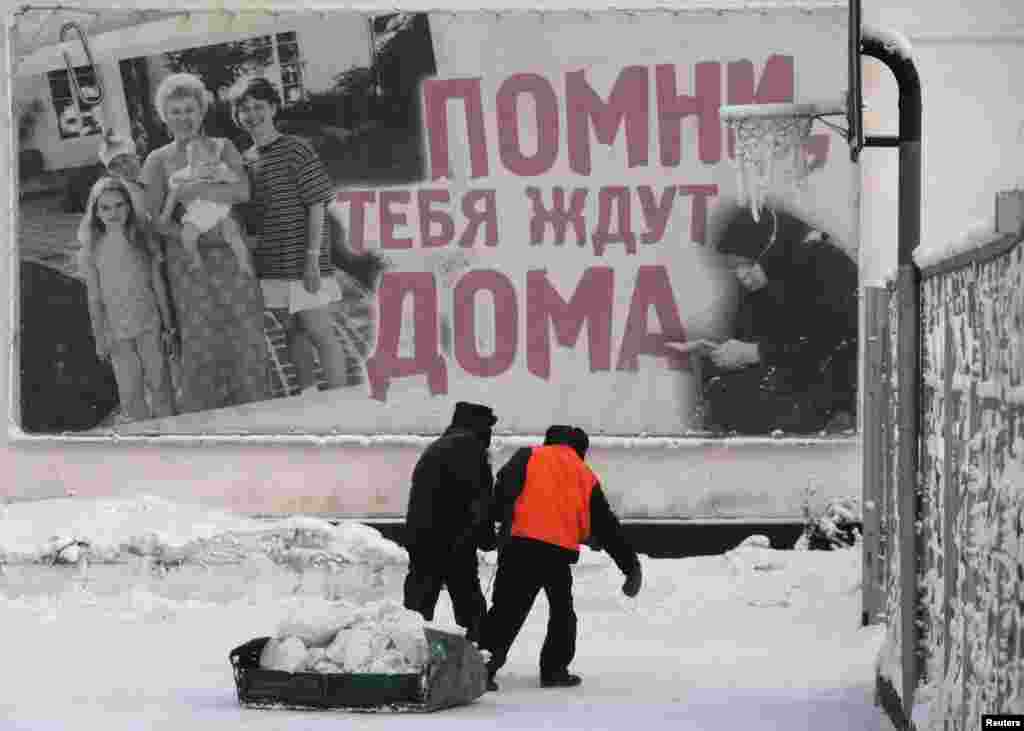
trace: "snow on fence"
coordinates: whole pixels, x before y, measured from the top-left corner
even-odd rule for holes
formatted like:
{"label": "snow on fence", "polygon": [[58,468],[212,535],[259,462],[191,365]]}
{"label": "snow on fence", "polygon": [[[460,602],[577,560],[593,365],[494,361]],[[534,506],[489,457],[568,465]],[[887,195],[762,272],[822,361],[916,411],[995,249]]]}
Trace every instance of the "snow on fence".
{"label": "snow on fence", "polygon": [[[971,731],[980,727],[982,713],[1024,713],[1024,443],[1024,243],[1019,236],[992,237],[971,251],[961,251],[923,268],[921,283],[921,369],[919,463],[916,484],[916,516],[900,515],[896,428],[883,429],[884,463],[864,485],[878,507],[879,538],[869,548],[880,565],[871,575],[882,584],[875,589],[883,594],[887,641],[878,663],[878,698],[898,727],[924,730]],[[890,354],[882,374],[889,387],[889,426],[897,424],[895,338],[896,295],[888,289],[889,332],[884,334]],[[900,553],[908,549],[916,552],[917,575],[914,584],[900,583]],[[917,619],[912,653],[904,653],[901,617],[912,611]],[[900,678],[911,656],[917,683],[908,704]],[[913,546],[900,545],[899,522],[915,519],[917,529]]]}

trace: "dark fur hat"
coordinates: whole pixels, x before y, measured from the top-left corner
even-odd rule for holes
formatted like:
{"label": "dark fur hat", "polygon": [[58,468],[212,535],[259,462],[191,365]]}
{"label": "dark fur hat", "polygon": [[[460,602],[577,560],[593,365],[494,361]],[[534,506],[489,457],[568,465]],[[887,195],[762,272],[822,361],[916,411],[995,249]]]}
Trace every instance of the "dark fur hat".
{"label": "dark fur hat", "polygon": [[456,403],[451,426],[459,426],[477,430],[490,429],[496,424],[498,420],[490,406],[461,401]]}

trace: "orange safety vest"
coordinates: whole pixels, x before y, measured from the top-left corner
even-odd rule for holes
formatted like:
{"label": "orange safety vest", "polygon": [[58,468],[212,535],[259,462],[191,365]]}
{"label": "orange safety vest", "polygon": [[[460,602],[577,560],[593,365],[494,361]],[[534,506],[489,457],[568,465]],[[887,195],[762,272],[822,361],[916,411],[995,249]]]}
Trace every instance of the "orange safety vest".
{"label": "orange safety vest", "polygon": [[581,542],[589,538],[591,525],[590,502],[592,491],[598,482],[597,478],[572,447],[558,444],[534,448],[527,465],[526,478],[522,491],[514,505],[511,532],[512,536],[533,539],[578,552]]}

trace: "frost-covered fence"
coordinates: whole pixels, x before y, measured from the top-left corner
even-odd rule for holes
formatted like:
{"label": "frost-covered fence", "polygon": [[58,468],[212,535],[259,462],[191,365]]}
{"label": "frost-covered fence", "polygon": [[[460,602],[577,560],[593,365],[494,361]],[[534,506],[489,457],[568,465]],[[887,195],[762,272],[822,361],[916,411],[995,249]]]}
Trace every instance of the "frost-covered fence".
{"label": "frost-covered fence", "polygon": [[889,563],[886,557],[890,554],[891,529],[887,522],[893,515],[892,500],[894,483],[888,433],[896,423],[892,415],[891,360],[891,314],[889,303],[892,295],[891,288],[869,286],[864,288],[865,349],[864,354],[862,421],[863,484],[865,488],[863,499],[863,553],[862,570],[863,604],[862,625],[885,622]]}
{"label": "frost-covered fence", "polygon": [[[917,527],[914,544],[917,568],[916,586],[909,592],[901,579],[899,525],[902,519],[899,499],[886,501],[881,508],[881,532],[889,538],[884,553],[886,645],[880,658],[878,680],[880,699],[897,725],[919,729],[979,730],[982,713],[1024,713],[1024,398],[1024,242],[1018,237],[989,237],[983,243],[937,261],[917,260],[921,268],[921,370],[920,459],[916,485]],[[910,656],[917,679],[916,690],[907,704],[901,678]],[[918,621],[909,654],[901,617],[912,611]],[[896,429],[889,429],[884,445],[896,476]],[[891,323],[898,302],[890,298]],[[894,380],[899,372],[892,366],[887,375]],[[899,410],[893,397],[889,408]]]}
{"label": "frost-covered fence", "polygon": [[[914,642],[905,649],[903,638],[903,611],[914,611],[919,602],[915,591],[907,592],[908,582],[904,582],[902,571],[901,519],[899,443],[900,423],[898,342],[899,301],[895,284],[891,282],[888,287],[874,296],[875,304],[885,305],[885,311],[877,314],[879,322],[873,335],[880,339],[884,351],[877,369],[878,384],[870,383],[871,372],[866,373],[866,395],[877,391],[877,396],[884,399],[878,408],[865,414],[864,433],[878,431],[874,445],[866,443],[864,447],[866,454],[874,446],[882,450],[875,465],[870,462],[865,466],[873,468],[874,472],[865,472],[866,497],[878,516],[871,521],[878,525],[877,540],[864,540],[865,563],[870,563],[871,550],[875,550],[880,569],[868,576],[879,582],[874,591],[880,594],[881,618],[887,625],[886,639],[878,664],[877,697],[898,727],[905,727],[907,720],[903,713],[904,667],[912,673],[917,664],[909,660],[907,651],[912,654]],[[868,596],[875,592],[866,590]],[[873,417],[873,424],[866,420]]]}

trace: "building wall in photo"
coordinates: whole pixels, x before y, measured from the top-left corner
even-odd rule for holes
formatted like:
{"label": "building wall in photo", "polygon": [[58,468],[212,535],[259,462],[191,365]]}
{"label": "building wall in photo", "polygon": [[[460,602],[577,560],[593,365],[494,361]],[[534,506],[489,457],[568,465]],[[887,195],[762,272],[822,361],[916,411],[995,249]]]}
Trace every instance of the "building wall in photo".
{"label": "building wall in photo", "polygon": [[[235,24],[240,27],[204,29],[199,21],[187,24],[173,18],[146,24],[141,28],[129,26],[102,34],[90,42],[100,75],[106,82],[107,102],[92,114],[106,114],[104,125],[121,130],[129,122],[125,87],[119,81],[119,61],[139,57],[146,59],[153,91],[168,71],[161,54],[186,48],[214,45],[261,37],[295,33],[299,50],[303,83],[306,89],[321,90],[329,88],[338,74],[353,67],[370,65],[372,53],[368,18],[358,13],[335,12],[328,14],[309,13],[303,14],[291,13],[278,18]],[[65,86],[66,69],[63,58],[56,47],[44,47],[21,60],[12,85],[14,97],[22,104],[37,100],[44,106],[28,145],[43,152],[47,170],[61,170],[94,163],[98,141],[87,135],[61,133],[59,110],[66,109],[66,92],[55,93],[55,86]],[[68,46],[72,61],[81,74],[86,62],[84,52],[69,42]],[[281,63],[276,58],[267,74],[279,84]]]}

